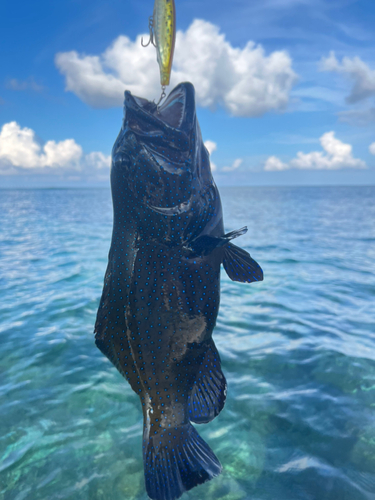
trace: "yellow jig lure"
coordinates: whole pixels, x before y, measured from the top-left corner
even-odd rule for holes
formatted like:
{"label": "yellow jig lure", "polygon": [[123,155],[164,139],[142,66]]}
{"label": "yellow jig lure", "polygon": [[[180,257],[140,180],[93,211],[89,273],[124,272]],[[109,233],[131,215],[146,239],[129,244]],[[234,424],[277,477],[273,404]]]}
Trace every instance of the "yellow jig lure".
{"label": "yellow jig lure", "polygon": [[157,48],[157,59],[160,71],[160,80],[162,88],[162,94],[158,104],[166,96],[165,89],[169,84],[173,58],[176,34],[175,4],[174,0],[155,0],[153,14],[149,19],[150,40],[145,46],[141,40],[142,46],[146,47],[151,43]]}

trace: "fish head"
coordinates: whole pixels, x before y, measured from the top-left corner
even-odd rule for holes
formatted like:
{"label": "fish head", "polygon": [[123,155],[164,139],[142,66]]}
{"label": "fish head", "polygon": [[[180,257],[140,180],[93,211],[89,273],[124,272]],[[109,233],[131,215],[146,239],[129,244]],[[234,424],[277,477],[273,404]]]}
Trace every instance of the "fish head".
{"label": "fish head", "polygon": [[163,239],[171,243],[184,243],[189,240],[217,225],[221,217],[221,205],[219,195],[211,173],[208,150],[204,146],[195,108],[195,92],[192,83],[182,83],[174,88],[161,106],[142,98],[134,96],[128,91],[125,92],[124,118],[122,128],[113,148],[111,178],[113,194],[120,189],[127,192],[128,201],[127,212],[131,214],[137,225],[138,233],[147,238]]}

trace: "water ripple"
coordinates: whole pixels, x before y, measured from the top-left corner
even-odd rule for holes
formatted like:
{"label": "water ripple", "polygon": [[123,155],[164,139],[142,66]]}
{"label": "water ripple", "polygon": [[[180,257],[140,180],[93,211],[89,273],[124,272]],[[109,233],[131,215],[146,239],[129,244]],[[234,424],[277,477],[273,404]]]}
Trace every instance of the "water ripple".
{"label": "water ripple", "polygon": [[[374,423],[375,371],[375,188],[226,188],[222,192],[227,231],[248,225],[250,231],[238,241],[263,267],[266,281],[249,286],[233,283],[223,271],[221,309],[214,335],[228,382],[226,409],[209,425],[200,427],[200,433],[210,443],[225,467],[222,476],[185,494],[186,500],[292,500],[318,500],[375,500],[375,428]],[[144,489],[141,442],[142,416],[137,396],[94,345],[92,331],[103,279],[111,233],[112,211],[109,190],[0,191],[0,356],[0,497],[6,500],[87,500],[147,500]]]}

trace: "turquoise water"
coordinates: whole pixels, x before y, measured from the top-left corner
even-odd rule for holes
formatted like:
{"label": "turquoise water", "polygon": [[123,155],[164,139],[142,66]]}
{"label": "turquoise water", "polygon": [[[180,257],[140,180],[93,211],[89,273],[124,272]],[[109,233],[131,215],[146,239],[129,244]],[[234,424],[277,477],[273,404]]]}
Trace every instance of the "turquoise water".
{"label": "turquoise water", "polygon": [[[231,282],[223,272],[221,308],[214,336],[229,385],[226,406],[217,419],[207,425],[198,426],[200,434],[209,443],[225,467],[222,476],[183,495],[185,500],[354,500],[375,499],[375,187],[347,188],[221,188],[227,232],[248,224],[249,231],[240,242],[263,267],[265,282],[248,285]],[[112,218],[110,191],[99,190],[40,190],[0,191],[0,498],[6,500],[86,499],[91,500],[147,500],[144,488],[141,449],[142,417],[137,397],[116,370],[95,347],[92,333],[109,249]]]}

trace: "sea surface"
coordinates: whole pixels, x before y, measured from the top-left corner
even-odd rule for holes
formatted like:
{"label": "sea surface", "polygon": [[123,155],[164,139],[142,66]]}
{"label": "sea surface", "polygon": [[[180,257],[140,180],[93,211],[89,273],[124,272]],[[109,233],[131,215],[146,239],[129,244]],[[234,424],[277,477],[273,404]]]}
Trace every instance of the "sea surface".
{"label": "sea surface", "polygon": [[[196,427],[223,463],[223,475],[183,495],[183,500],[375,500],[375,187],[247,188],[221,188],[227,232],[248,225],[248,233],[236,241],[263,266],[265,281],[249,285],[231,282],[223,270],[220,313],[214,335],[228,382],[228,396],[224,410],[212,423]],[[124,379],[94,345],[93,327],[101,291],[111,236],[112,208],[109,189],[59,190],[0,190],[0,498],[6,500],[146,500],[141,450],[142,416],[138,398]]]}

